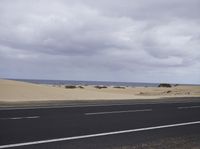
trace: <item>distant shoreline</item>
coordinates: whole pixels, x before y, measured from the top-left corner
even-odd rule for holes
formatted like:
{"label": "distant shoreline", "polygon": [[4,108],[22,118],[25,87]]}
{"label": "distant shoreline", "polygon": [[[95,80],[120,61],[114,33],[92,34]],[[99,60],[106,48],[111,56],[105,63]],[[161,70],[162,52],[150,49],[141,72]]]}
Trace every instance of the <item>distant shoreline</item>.
{"label": "distant shoreline", "polygon": [[90,81],[74,80],[51,80],[35,79],[7,79],[10,80],[21,81],[30,83],[43,84],[60,85],[68,85],[66,84],[71,85],[98,85],[115,86],[128,86],[139,87],[143,87],[147,86],[150,87],[154,87],[158,85],[160,83],[153,83],[137,82],[122,82],[106,81]]}
{"label": "distant shoreline", "polygon": [[[56,80],[40,79],[18,79],[8,78],[5,80],[9,80],[20,81],[30,83],[41,84],[58,85],[97,85],[114,86],[122,86],[139,87],[156,87],[161,83],[165,83],[163,82],[157,83],[141,82],[122,82],[106,81],[91,81],[75,80]],[[190,86],[200,86],[200,84],[186,84],[172,83],[168,83],[174,85],[176,84]]]}
{"label": "distant shoreline", "polygon": [[[151,87],[156,87],[161,83],[168,83],[174,85],[176,84],[190,86],[200,86],[200,84],[190,84],[180,83],[162,82],[153,83],[151,82],[128,82],[106,81],[97,81],[79,80],[65,80],[47,79],[23,79],[9,78],[5,78],[6,80],[10,80],[21,81],[31,83],[42,84],[61,85],[67,85],[65,84],[72,85],[102,85],[115,86],[119,85],[120,86],[125,86],[142,87],[146,87],[144,86]],[[2,79],[4,79],[3,77]]]}

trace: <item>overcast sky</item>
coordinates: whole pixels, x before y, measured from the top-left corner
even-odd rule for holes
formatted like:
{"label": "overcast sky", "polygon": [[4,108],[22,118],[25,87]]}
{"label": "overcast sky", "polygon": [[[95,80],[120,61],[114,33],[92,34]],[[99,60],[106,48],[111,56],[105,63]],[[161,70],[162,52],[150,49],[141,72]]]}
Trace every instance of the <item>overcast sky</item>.
{"label": "overcast sky", "polygon": [[18,78],[41,79],[89,80],[114,81],[153,82],[194,83],[200,83],[200,0],[97,0],[13,0],[0,0],[0,78]]}

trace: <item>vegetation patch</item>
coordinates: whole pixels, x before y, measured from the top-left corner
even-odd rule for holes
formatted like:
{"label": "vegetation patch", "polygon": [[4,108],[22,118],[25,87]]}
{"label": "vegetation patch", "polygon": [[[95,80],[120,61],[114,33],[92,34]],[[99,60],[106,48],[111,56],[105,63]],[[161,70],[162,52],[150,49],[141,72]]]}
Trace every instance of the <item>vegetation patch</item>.
{"label": "vegetation patch", "polygon": [[125,89],[125,87],[121,86],[114,86],[113,88],[121,89]]}
{"label": "vegetation patch", "polygon": [[82,86],[78,86],[78,88],[83,89],[85,88]]}
{"label": "vegetation patch", "polygon": [[98,89],[109,88],[107,86],[93,86]]}
{"label": "vegetation patch", "polygon": [[164,83],[162,83],[157,86],[159,87],[168,87],[169,88],[173,86],[170,84]]}
{"label": "vegetation patch", "polygon": [[74,85],[65,85],[65,88],[68,89],[73,89],[78,88]]}

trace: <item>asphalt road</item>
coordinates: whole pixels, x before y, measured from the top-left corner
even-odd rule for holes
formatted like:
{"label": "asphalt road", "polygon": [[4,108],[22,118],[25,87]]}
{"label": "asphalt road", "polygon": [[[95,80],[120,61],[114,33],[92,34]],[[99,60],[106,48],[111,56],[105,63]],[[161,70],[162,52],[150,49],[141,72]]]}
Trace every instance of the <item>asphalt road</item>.
{"label": "asphalt road", "polygon": [[200,102],[187,102],[179,103],[150,103],[146,104],[122,103],[103,104],[83,105],[43,107],[13,108],[5,108],[0,109],[0,148],[23,147],[28,147],[32,145],[51,143],[56,143],[66,141],[74,141],[76,140],[111,136],[135,133],[139,135],[148,131],[152,133],[161,129],[169,131],[170,127],[172,132],[180,132],[179,128],[195,131],[195,129],[200,130]]}

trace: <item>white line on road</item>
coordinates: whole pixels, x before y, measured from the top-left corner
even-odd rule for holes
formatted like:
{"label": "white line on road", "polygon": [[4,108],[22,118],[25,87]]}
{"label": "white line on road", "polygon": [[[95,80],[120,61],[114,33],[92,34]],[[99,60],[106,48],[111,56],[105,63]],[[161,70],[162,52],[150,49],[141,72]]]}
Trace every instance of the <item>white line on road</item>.
{"label": "white line on road", "polygon": [[53,139],[37,141],[21,143],[12,144],[4,145],[0,145],[0,149],[15,147],[31,145],[41,144],[48,143],[63,141],[66,141],[80,139],[96,137],[103,136],[113,135],[127,133],[137,132],[151,130],[167,128],[182,126],[198,124],[200,124],[200,121],[195,121],[193,122],[177,123],[176,124],[166,125],[158,126],[143,128],[134,129],[118,131],[102,133],[87,135],[78,136],[62,138]]}
{"label": "white line on road", "polygon": [[200,108],[200,106],[187,106],[183,107],[176,107],[179,109],[189,109]]}
{"label": "white line on road", "polygon": [[4,118],[0,118],[0,120],[13,120],[26,119],[35,119],[41,117],[39,116],[30,116],[26,117],[16,117]]}
{"label": "white line on road", "polygon": [[40,116],[28,116],[30,117],[25,117],[31,119],[40,118]]}
{"label": "white line on road", "polygon": [[125,113],[129,113],[140,112],[145,112],[152,111],[152,109],[144,109],[140,110],[133,110],[119,111],[111,111],[103,112],[99,112],[85,113],[85,115],[98,115],[111,114]]}

